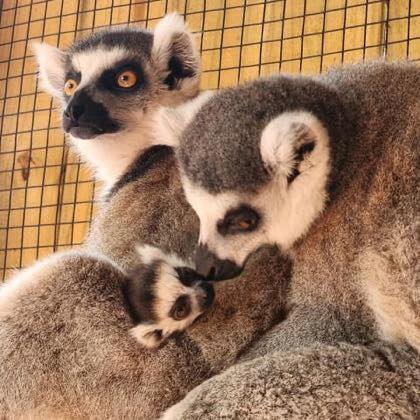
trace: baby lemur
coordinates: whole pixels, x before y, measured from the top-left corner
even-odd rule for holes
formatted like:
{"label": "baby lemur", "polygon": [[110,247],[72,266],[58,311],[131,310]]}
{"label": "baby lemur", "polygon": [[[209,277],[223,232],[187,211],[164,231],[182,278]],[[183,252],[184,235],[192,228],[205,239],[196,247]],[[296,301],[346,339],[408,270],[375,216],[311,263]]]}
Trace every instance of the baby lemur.
{"label": "baby lemur", "polygon": [[[213,284],[216,290],[214,304],[211,285],[174,259],[153,248],[142,248],[143,259],[131,278],[109,259],[86,250],[57,253],[20,272],[0,289],[0,418],[11,419],[154,419],[201,382],[230,365],[253,340],[273,325],[284,307],[286,280],[291,266],[273,249],[264,249],[248,262],[253,277]],[[184,329],[209,306],[208,311],[186,330],[165,341],[165,345],[157,346],[174,331]],[[272,272],[285,273],[273,279]],[[132,309],[132,316],[127,309],[127,298]]]}
{"label": "baby lemur", "polygon": [[202,314],[210,308],[214,299],[214,290],[212,284],[175,256],[165,254],[157,248],[146,245],[138,248],[142,263],[131,272],[123,286],[123,290],[131,316],[138,325],[131,329],[132,335],[141,343],[147,347],[153,348],[159,345],[174,332],[183,331],[189,326]]}

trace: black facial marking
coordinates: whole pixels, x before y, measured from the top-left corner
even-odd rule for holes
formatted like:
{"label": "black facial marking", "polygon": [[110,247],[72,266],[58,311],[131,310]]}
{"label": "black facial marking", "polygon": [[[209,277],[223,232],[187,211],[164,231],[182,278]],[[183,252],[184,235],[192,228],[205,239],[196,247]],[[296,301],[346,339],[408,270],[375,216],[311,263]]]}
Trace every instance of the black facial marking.
{"label": "black facial marking", "polygon": [[177,299],[170,310],[168,315],[175,320],[179,321],[186,318],[191,312],[191,306],[190,297],[187,295],[182,295],[177,298]]}
{"label": "black facial marking", "polygon": [[71,98],[63,114],[63,127],[65,131],[80,139],[91,139],[96,137],[101,134],[118,132],[119,128],[119,124],[110,118],[107,110],[103,104],[93,101],[88,93],[83,89],[77,91]]}
{"label": "black facial marking", "polygon": [[170,60],[168,65],[170,73],[167,77],[164,82],[168,86],[170,90],[174,89],[178,80],[185,78],[192,77],[196,74],[192,69],[184,67],[184,64],[180,58],[176,56],[172,56]]}
{"label": "black facial marking", "polygon": [[220,234],[224,236],[229,235],[254,231],[258,226],[261,218],[257,211],[246,205],[244,203],[238,207],[227,212],[223,220],[218,221],[217,225],[217,229]]}
{"label": "black facial marking", "polygon": [[[105,70],[100,77],[97,83],[97,87],[111,92],[117,94],[127,94],[137,92],[140,88],[144,87],[146,83],[146,79],[142,70],[141,66],[138,61],[130,60],[126,60],[115,64],[112,69]],[[117,75],[126,70],[130,70],[134,72],[137,78],[136,83],[132,87],[128,88],[121,88],[116,82]]]}
{"label": "black facial marking", "polygon": [[146,322],[156,322],[156,317],[154,311],[156,297],[154,291],[154,287],[158,278],[159,262],[150,266],[141,265],[130,273],[127,280],[123,286],[123,293],[131,316],[135,323]]}
{"label": "black facial marking", "polygon": [[175,267],[175,270],[177,274],[179,279],[184,286],[189,287],[193,286],[193,285],[199,281],[203,281],[206,279],[202,276],[196,271],[188,267]]}

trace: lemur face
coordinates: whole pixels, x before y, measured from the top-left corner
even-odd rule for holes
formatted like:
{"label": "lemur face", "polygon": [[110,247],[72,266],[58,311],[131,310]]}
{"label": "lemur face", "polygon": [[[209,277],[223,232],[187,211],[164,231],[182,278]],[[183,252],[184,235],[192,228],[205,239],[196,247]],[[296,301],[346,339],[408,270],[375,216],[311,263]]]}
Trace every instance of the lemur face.
{"label": "lemur face", "polygon": [[176,15],[168,15],[158,25],[154,33],[144,30],[131,28],[106,30],[76,42],[66,52],[44,44],[35,45],[35,50],[40,68],[40,78],[46,90],[52,95],[61,100],[63,112],[62,117],[64,130],[77,139],[92,139],[102,135],[134,130],[141,119],[150,111],[162,105],[171,106],[181,103],[197,94],[199,79],[199,64],[190,33],[186,29],[181,17]]}
{"label": "lemur face", "polygon": [[200,218],[200,235],[196,258],[197,269],[202,275],[219,280],[234,277],[240,273],[249,255],[265,244],[275,244],[284,249],[289,248],[298,238],[304,234],[316,216],[322,211],[325,201],[325,187],[329,169],[328,135],[324,127],[312,114],[303,112],[285,112],[271,121],[263,130],[260,141],[260,154],[265,169],[270,174],[268,180],[250,191],[234,191],[212,192],[193,182],[184,174],[183,183],[187,199]]}
{"label": "lemur face", "polygon": [[164,254],[158,249],[147,246],[138,249],[143,262],[129,277],[124,289],[124,294],[134,321],[139,324],[132,329],[131,333],[139,342],[147,347],[154,348],[158,346],[173,333],[184,330],[194,322],[197,318],[211,307],[214,299],[214,293],[213,286],[205,278],[189,267],[185,266],[183,262]]}
{"label": "lemur face", "polygon": [[324,207],[326,199],[327,180],[330,172],[330,135],[323,121],[340,120],[339,108],[336,93],[314,79],[280,76],[253,82],[249,84],[215,94],[181,125],[179,115],[175,123],[167,124],[169,135],[179,139],[177,153],[183,185],[187,200],[196,212],[200,220],[199,245],[196,258],[196,269],[204,276],[218,280],[234,277],[241,271],[249,255],[264,244],[278,245],[285,251],[305,233]]}

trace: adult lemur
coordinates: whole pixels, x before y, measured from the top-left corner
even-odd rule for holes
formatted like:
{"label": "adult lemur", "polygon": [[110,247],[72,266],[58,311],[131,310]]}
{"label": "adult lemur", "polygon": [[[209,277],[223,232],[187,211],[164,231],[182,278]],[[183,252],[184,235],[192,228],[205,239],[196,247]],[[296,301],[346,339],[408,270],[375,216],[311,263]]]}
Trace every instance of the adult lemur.
{"label": "adult lemur", "polygon": [[[237,350],[245,346],[270,323],[258,322],[271,313],[267,306],[261,311],[262,302],[277,306],[285,296],[284,283],[277,283],[281,277],[288,278],[287,263],[273,254],[264,253],[250,257],[238,283],[220,283],[214,308],[208,313],[209,319],[220,313],[221,321],[210,330],[204,328],[205,317],[184,334],[149,356],[126,332],[133,324],[126,310],[119,284],[120,275],[109,262],[97,263],[97,258],[76,261],[69,255],[54,267],[47,266],[45,286],[40,288],[38,281],[23,283],[16,290],[18,299],[10,301],[8,322],[0,322],[0,370],[0,408],[17,413],[31,411],[35,414],[49,412],[53,418],[74,417],[77,410],[82,418],[152,417],[206,378],[237,361]],[[305,294],[307,284],[295,283],[294,296],[298,290],[307,298],[295,310],[244,354],[249,361],[246,367],[238,363],[197,390],[194,407],[203,417],[217,410],[216,417],[235,415],[235,409],[253,407],[265,412],[265,417],[277,412],[282,416],[307,417],[316,414],[354,417],[362,413],[389,414],[402,417],[411,415],[419,404],[415,380],[407,380],[408,376],[418,377],[419,365],[411,356],[409,365],[400,356],[390,360],[379,345],[374,348],[351,344],[338,348],[337,340],[361,344],[376,338],[373,329],[366,328],[363,307],[357,299],[354,313],[349,314],[347,304],[328,305],[315,294]],[[170,148],[155,146],[141,154],[115,185],[95,221],[87,245],[89,252],[100,251],[127,270],[139,263],[135,247],[139,243],[149,243],[187,258],[193,252],[198,236],[198,219],[184,198],[174,154]],[[345,283],[339,281],[336,290],[346,292]],[[200,335],[205,340],[196,346],[195,334]],[[255,323],[248,331],[248,317]],[[219,403],[207,405],[206,398]],[[299,381],[290,387],[291,377]],[[235,305],[244,302],[241,310]],[[224,286],[230,293],[222,293]],[[243,411],[237,417],[245,418]]]}
{"label": "adult lemur", "polygon": [[68,50],[63,51],[46,44],[35,44],[34,49],[39,65],[40,80],[45,90],[61,102],[63,127],[70,137],[81,156],[109,186],[119,178],[139,153],[152,145],[154,141],[154,119],[156,111],[160,106],[176,106],[196,96],[198,92],[200,78],[199,59],[191,34],[186,28],[181,16],[171,13],[158,23],[154,32],[132,28],[110,29],[101,31],[75,42]]}
{"label": "adult lemur", "polygon": [[[353,310],[363,294],[375,317],[382,335],[392,341],[404,340],[420,351],[419,211],[420,69],[414,64],[393,64],[377,63],[352,67],[331,72],[319,79],[281,76],[260,80],[237,89],[228,90],[209,100],[200,110],[182,135],[179,153],[183,183],[188,200],[200,218],[200,248],[197,253],[197,265],[202,274],[222,278],[230,278],[238,273],[251,253],[264,243],[276,244],[294,258],[293,301],[300,305],[313,298]],[[178,117],[176,127],[182,127]]]}

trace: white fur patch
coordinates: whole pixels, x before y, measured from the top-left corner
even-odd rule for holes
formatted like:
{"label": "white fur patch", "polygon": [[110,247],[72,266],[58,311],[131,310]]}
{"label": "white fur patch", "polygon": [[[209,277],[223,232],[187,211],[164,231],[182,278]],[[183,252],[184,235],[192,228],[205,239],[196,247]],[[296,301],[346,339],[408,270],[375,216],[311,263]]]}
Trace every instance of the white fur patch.
{"label": "white fur patch", "polygon": [[205,91],[195,98],[177,107],[163,107],[159,109],[155,115],[156,130],[155,131],[155,144],[165,144],[176,148],[179,144],[181,134],[185,128],[192,120],[203,105],[214,95],[215,91]]}
{"label": "white fur patch", "polygon": [[116,47],[112,48],[95,48],[74,54],[72,58],[72,63],[77,71],[81,72],[81,81],[76,90],[81,89],[88,85],[106,70],[114,67],[116,63],[117,63],[127,56],[127,50],[122,48]]}
{"label": "white fur patch", "polygon": [[189,33],[185,23],[183,17],[177,13],[170,13],[160,20],[154,31],[154,38],[152,54],[156,60],[163,62],[165,65],[168,63],[174,34]]}
{"label": "white fur patch", "polygon": [[174,254],[165,253],[160,249],[156,247],[147,244],[137,245],[136,249],[144,265],[151,265],[155,262],[160,260],[166,262],[166,263],[175,267],[180,267],[185,266],[192,267],[191,262],[182,260]]}
{"label": "white fur patch", "polygon": [[280,174],[287,177],[292,173],[295,153],[296,151],[296,133],[294,127],[297,124],[308,127],[317,143],[317,147],[325,145],[328,145],[328,134],[325,128],[319,120],[319,119],[309,112],[303,111],[295,111],[293,112],[285,112],[272,120],[267,125],[261,135],[260,149],[261,157],[267,168]]}
{"label": "white fur patch", "polygon": [[32,43],[31,46],[35,54],[38,64],[40,82],[43,89],[52,96],[57,98],[62,99],[62,90],[64,85],[65,69],[66,54],[57,48],[45,43]]}

